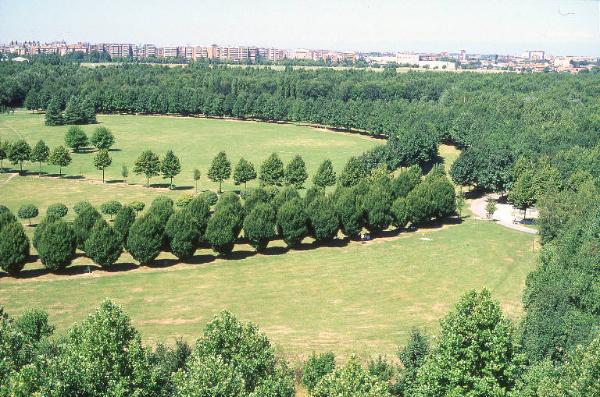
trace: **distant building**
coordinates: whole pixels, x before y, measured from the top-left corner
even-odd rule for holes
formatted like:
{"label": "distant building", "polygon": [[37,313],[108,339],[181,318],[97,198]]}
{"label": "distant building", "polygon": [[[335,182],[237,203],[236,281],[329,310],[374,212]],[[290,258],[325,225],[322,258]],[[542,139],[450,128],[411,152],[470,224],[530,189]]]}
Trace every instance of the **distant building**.
{"label": "distant building", "polygon": [[541,61],[545,60],[545,52],[541,50],[535,50],[533,51],[528,51],[527,54],[527,58],[531,61]]}
{"label": "distant building", "polygon": [[420,58],[419,54],[411,53],[399,53],[397,54],[396,55],[396,61],[397,63],[403,65],[401,64],[417,65],[421,59]]}

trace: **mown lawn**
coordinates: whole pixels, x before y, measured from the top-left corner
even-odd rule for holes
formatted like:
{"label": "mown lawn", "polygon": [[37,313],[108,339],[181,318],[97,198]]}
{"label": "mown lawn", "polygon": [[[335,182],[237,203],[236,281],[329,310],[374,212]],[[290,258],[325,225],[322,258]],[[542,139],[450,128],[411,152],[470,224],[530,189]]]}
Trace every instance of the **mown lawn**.
{"label": "mown lawn", "polygon": [[231,260],[217,259],[209,249],[200,249],[191,264],[179,264],[166,254],[154,268],[138,268],[125,253],[117,270],[110,272],[96,270],[89,274],[81,274],[89,260],[80,257],[71,275],[49,275],[35,270],[40,264],[28,264],[24,279],[0,278],[0,301],[11,314],[18,314],[29,307],[40,307],[48,311],[59,332],[83,318],[104,298],[110,298],[123,305],[148,343],[164,340],[170,343],[179,336],[191,341],[199,336],[203,325],[218,311],[227,308],[243,319],[256,322],[268,335],[280,351],[294,360],[313,351],[331,350],[346,357],[353,352],[365,357],[381,353],[392,355],[398,343],[404,342],[412,327],[422,327],[433,334],[439,320],[466,290],[490,288],[510,318],[518,318],[521,313],[521,295],[526,275],[534,267],[535,255],[531,250],[531,236],[483,221],[467,220],[459,225],[448,225],[440,229],[424,230],[361,244],[353,242],[345,246],[313,248],[307,240],[303,250],[284,253],[281,242],[272,243],[271,255],[255,255],[248,246],[238,245]]}

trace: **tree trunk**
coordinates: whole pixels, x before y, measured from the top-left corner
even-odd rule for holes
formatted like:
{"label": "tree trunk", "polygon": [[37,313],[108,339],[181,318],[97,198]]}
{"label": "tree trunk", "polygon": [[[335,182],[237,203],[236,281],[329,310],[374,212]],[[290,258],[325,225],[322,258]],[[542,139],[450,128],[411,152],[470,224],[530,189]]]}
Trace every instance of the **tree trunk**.
{"label": "tree trunk", "polygon": [[39,163],[39,168],[38,177],[41,177],[41,170],[42,172],[41,166],[42,168],[41,164],[41,160]]}
{"label": "tree trunk", "polygon": [[221,187],[222,182],[220,180],[219,183],[219,193],[221,193],[222,192]]}
{"label": "tree trunk", "polygon": [[105,179],[105,171],[103,167],[102,172],[102,181],[104,185]]}
{"label": "tree trunk", "polygon": [[22,175],[23,171],[23,161],[20,161],[20,175]]}
{"label": "tree trunk", "polygon": [[147,177],[147,183],[146,185],[149,189],[149,177]]}
{"label": "tree trunk", "polygon": [[198,182],[196,179],[195,184],[195,192],[197,195],[197,186]]}
{"label": "tree trunk", "polygon": [[62,175],[62,166],[59,166],[59,177],[63,176]]}
{"label": "tree trunk", "polygon": [[173,183],[172,182],[173,178],[171,176],[170,178],[170,190],[174,189],[173,188]]}

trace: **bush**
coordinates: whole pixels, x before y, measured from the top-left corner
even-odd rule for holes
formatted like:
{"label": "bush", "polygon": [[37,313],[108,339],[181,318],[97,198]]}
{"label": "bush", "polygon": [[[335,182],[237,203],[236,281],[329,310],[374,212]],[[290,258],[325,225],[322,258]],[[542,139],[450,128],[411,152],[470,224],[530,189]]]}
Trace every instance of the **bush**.
{"label": "bush", "polygon": [[56,203],[48,206],[46,213],[47,216],[51,216],[57,218],[62,218],[67,215],[68,211],[68,207],[65,205],[61,203]]}
{"label": "bush", "polygon": [[128,206],[132,208],[135,212],[139,212],[143,211],[145,207],[145,203],[144,203],[140,201],[132,201]]}
{"label": "bush", "polygon": [[256,188],[246,192],[246,197],[244,197],[244,208],[246,213],[249,214],[257,204],[262,203],[270,203],[271,197],[265,189],[261,188]]}
{"label": "bush", "polygon": [[37,250],[38,248],[39,241],[45,229],[48,225],[61,219],[61,218],[51,215],[47,215],[47,216],[43,218],[41,222],[35,228],[32,240],[32,244]]}
{"label": "bush", "polygon": [[265,249],[271,239],[275,238],[276,215],[275,211],[270,204],[264,203],[257,203],[244,220],[243,225],[244,234],[251,246],[253,246],[259,252]]}
{"label": "bush", "polygon": [[91,207],[86,208],[77,215],[73,222],[73,230],[75,234],[77,243],[77,248],[84,250],[85,241],[87,240],[91,231],[95,224],[99,220],[103,217],[98,213],[96,209],[90,206]]}
{"label": "bush", "polygon": [[337,215],[340,222],[343,233],[350,238],[354,238],[360,235],[364,224],[364,216],[359,197],[354,189],[348,189],[346,188],[339,191],[336,196],[335,206]]}
{"label": "bush", "polygon": [[175,204],[176,206],[181,208],[185,207],[190,203],[193,198],[193,196],[187,193],[184,193],[177,197]]}
{"label": "bush", "polygon": [[275,209],[279,209],[284,203],[294,199],[299,199],[300,195],[296,189],[296,188],[291,186],[287,186],[278,192],[272,201]]}
{"label": "bush", "polygon": [[391,186],[392,195],[394,199],[401,197],[406,197],[419,183],[421,179],[421,169],[417,166],[412,166],[406,170],[401,171],[392,181]]}
{"label": "bush", "polygon": [[96,222],[85,244],[85,249],[86,255],[96,263],[104,268],[111,266],[119,259],[123,249],[121,235],[110,227],[105,220],[101,219]]}
{"label": "bush", "polygon": [[298,245],[308,233],[307,225],[308,221],[306,213],[303,207],[303,203],[301,199],[297,198],[286,202],[280,207],[277,213],[277,224],[278,232],[289,247],[293,247]]}
{"label": "bush", "polygon": [[5,226],[12,223],[17,221],[16,217],[6,207],[2,206],[0,206],[0,229]]}
{"label": "bush", "polygon": [[111,200],[102,204],[101,203],[100,209],[103,214],[108,215],[109,215],[111,219],[120,211],[123,206],[122,205],[119,201],[113,200]]}
{"label": "bush", "polygon": [[173,204],[173,200],[166,196],[157,196],[152,202],[147,212],[148,215],[152,215],[158,218],[163,228],[174,211]]}
{"label": "bush", "polygon": [[28,339],[34,342],[38,342],[45,338],[51,336],[54,331],[55,327],[48,322],[48,315],[45,311],[38,309],[26,309],[14,323],[15,327]]}
{"label": "bush", "polygon": [[376,233],[387,229],[392,222],[391,208],[392,204],[392,195],[382,186],[375,183],[371,187],[367,193],[363,198],[362,206],[365,214],[366,228],[372,233]]}
{"label": "bush", "polygon": [[166,225],[165,231],[169,244],[170,249],[173,254],[181,260],[184,260],[192,257],[196,250],[198,241],[200,236],[198,223],[195,217],[191,215],[187,209],[173,213]]}
{"label": "bush", "polygon": [[140,218],[136,219],[130,227],[126,245],[128,251],[132,256],[136,260],[142,265],[150,264],[160,253],[163,242],[163,238],[164,224],[161,224],[160,219],[154,216],[148,214]]}
{"label": "bush", "polygon": [[44,229],[40,237],[38,244],[38,254],[43,265],[48,269],[52,271],[57,271],[63,269],[71,263],[75,255],[76,247],[76,237],[72,227],[62,220],[57,220],[48,224]]}
{"label": "bush", "polygon": [[406,197],[399,197],[393,202],[392,206],[391,211],[393,219],[393,224],[399,229],[404,228],[409,221],[409,216]]}
{"label": "bush", "polygon": [[311,394],[314,389],[322,378],[335,370],[335,356],[333,352],[330,352],[317,354],[313,352],[304,365],[302,375],[301,382]]}
{"label": "bush", "polygon": [[136,216],[134,209],[129,206],[123,206],[116,215],[113,226],[115,231],[120,235],[121,239],[121,243],[124,244],[127,240],[129,230],[131,226],[135,220]]}
{"label": "bush", "polygon": [[208,222],[204,238],[212,247],[218,253],[225,255],[229,254],[233,249],[237,236],[236,231],[238,226],[239,220],[235,212],[231,211],[233,207],[229,206],[217,211],[211,216]]}
{"label": "bush", "polygon": [[218,195],[215,192],[211,191],[206,191],[202,193],[201,193],[200,197],[204,198],[209,205],[209,206],[213,206],[217,203],[218,199]]}
{"label": "bush", "polygon": [[17,275],[22,269],[29,256],[30,244],[21,224],[17,222],[13,222],[3,226],[0,230],[0,268],[8,273],[12,275]]}
{"label": "bush", "polygon": [[73,208],[74,208],[74,213],[78,215],[86,209],[89,208],[93,208],[93,206],[87,201],[80,201],[75,204]]}
{"label": "bush", "polygon": [[19,209],[17,214],[20,219],[26,219],[29,221],[29,225],[31,225],[31,219],[37,217],[39,213],[38,209],[35,205],[31,204],[23,204]]}
{"label": "bush", "polygon": [[309,233],[316,241],[323,242],[332,240],[337,235],[339,228],[339,222],[332,199],[329,197],[317,197],[307,206],[307,213],[309,220]]}
{"label": "bush", "polygon": [[232,192],[227,192],[222,195],[217,203],[215,207],[215,212],[226,209],[235,217],[236,221],[234,232],[235,235],[238,236],[243,227],[243,223],[245,212],[238,195]]}
{"label": "bush", "polygon": [[205,198],[200,196],[196,196],[189,202],[185,209],[189,215],[195,219],[198,231],[199,236],[203,236],[206,230],[207,224],[209,220],[210,216],[210,206]]}

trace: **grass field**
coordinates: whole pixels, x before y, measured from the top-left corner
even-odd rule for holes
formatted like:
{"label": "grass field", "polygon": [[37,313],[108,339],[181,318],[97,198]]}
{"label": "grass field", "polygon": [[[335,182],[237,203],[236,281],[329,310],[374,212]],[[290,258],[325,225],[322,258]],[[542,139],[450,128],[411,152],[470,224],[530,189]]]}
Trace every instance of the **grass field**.
{"label": "grass field", "polygon": [[[178,264],[167,256],[154,268],[126,265],[131,260],[123,254],[121,271],[71,275],[37,275],[33,270],[26,279],[0,278],[0,301],[10,313],[17,314],[30,307],[45,308],[61,333],[74,322],[81,321],[103,298],[110,298],[123,305],[141,331],[146,342],[171,341],[180,336],[191,341],[200,335],[203,324],[221,309],[230,309],[242,319],[256,321],[284,354],[293,359],[312,351],[332,350],[345,357],[354,352],[364,357],[381,353],[392,355],[398,343],[404,342],[411,328],[417,326],[434,333],[438,321],[467,289],[489,287],[508,315],[514,319],[521,314],[521,293],[526,275],[534,267],[535,255],[531,250],[531,236],[504,228],[485,221],[467,220],[463,224],[405,234],[387,239],[374,240],[366,244],[352,243],[346,246],[312,249],[308,243],[303,250],[288,252],[273,248],[270,255],[254,255],[248,246],[237,245],[233,260],[215,259],[209,249],[198,250],[192,264]],[[81,257],[77,263],[90,263]]]}

